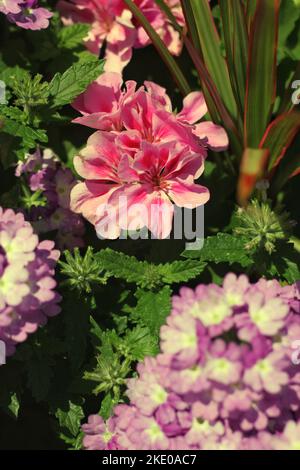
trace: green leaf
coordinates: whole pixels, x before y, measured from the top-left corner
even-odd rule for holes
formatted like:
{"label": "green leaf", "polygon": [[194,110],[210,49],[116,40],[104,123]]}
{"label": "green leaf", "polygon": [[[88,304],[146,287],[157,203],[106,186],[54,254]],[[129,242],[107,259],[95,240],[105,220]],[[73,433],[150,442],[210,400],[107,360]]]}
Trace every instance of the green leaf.
{"label": "green leaf", "polygon": [[300,280],[300,255],[294,248],[293,244],[290,243],[278,251],[272,259],[271,265],[268,273],[270,277],[278,277],[282,280],[286,281],[287,283],[292,284]]}
{"label": "green leaf", "polygon": [[63,74],[57,73],[53,78],[49,85],[49,91],[51,96],[53,97],[52,102],[52,108],[63,106],[70,103],[89,86],[88,85],[99,77],[103,71],[103,61],[99,61],[96,57],[91,56],[88,61],[78,62],[65,71]]}
{"label": "green leaf", "polygon": [[138,319],[142,324],[149,328],[150,334],[158,335],[160,328],[164,323],[171,310],[171,291],[170,287],[166,286],[157,293],[149,291],[142,291],[142,290],[138,292],[138,302],[136,307],[133,312],[134,318]]}
{"label": "green leaf", "polygon": [[219,2],[223,25],[224,37],[226,49],[226,54],[228,63],[229,73],[236,100],[239,105],[241,120],[243,119],[244,111],[244,106],[246,86],[247,65],[248,57],[248,35],[246,18],[244,8],[240,0],[234,0],[230,1],[226,0],[220,0]]}
{"label": "green leaf", "polygon": [[300,113],[296,111],[292,111],[281,115],[270,124],[260,145],[261,148],[269,149],[270,157],[268,165],[268,169],[269,171],[276,167],[284,156],[288,148],[300,130]]}
{"label": "green leaf", "polygon": [[226,107],[234,121],[237,122],[237,108],[232,89],[226,62],[221,52],[220,41],[211,11],[211,10],[208,0],[190,0],[190,4],[194,13],[194,16],[203,58],[205,64],[219,92]]}
{"label": "green leaf", "polygon": [[[109,274],[117,278],[126,280],[128,282],[132,282],[138,285],[142,286],[146,286],[148,281],[150,283],[150,277],[147,281],[145,274],[150,264],[144,261],[138,261],[135,257],[129,256],[121,252],[117,252],[109,248],[100,251],[96,256],[98,260],[103,268],[108,271]],[[152,274],[149,271],[149,277]]]}
{"label": "green leaf", "polygon": [[59,32],[58,38],[60,47],[68,49],[72,49],[77,46],[82,44],[84,38],[87,36],[90,29],[90,25],[86,24],[76,23],[75,24],[68,26],[63,27]]}
{"label": "green leaf", "polygon": [[157,338],[150,334],[149,328],[145,328],[140,326],[138,326],[130,331],[128,331],[124,339],[124,344],[128,349],[128,353],[133,361],[141,361],[147,356],[152,356],[156,355],[159,351],[157,342]]}
{"label": "green leaf", "polygon": [[207,237],[205,240],[202,250],[198,251],[187,251],[183,252],[183,256],[187,258],[196,258],[205,261],[217,263],[227,263],[231,264],[238,263],[243,267],[247,267],[251,265],[253,261],[245,251],[245,240],[241,237],[236,236],[224,233],[220,233],[215,236]]}
{"label": "green leaf", "polygon": [[128,282],[132,282],[143,288],[153,288],[162,284],[171,284],[181,282],[185,282],[199,275],[205,269],[205,264],[191,261],[176,261],[172,263],[160,264],[156,265],[145,261],[139,261],[135,258],[120,252],[116,252],[108,248],[100,252],[97,257],[101,264],[108,272],[112,276],[126,280]]}
{"label": "green leaf", "polygon": [[189,38],[185,35],[184,39],[185,45],[197,70],[208,108],[210,114],[216,123],[222,123],[229,135],[232,148],[237,155],[240,155],[242,151],[242,140],[239,134],[235,123],[225,105],[222,99],[218,89],[207,68],[201,57],[201,55]]}
{"label": "green leaf", "polygon": [[277,52],[278,19],[279,15],[279,0],[257,0],[257,6],[251,28],[247,80],[245,108],[245,143],[247,147],[254,148],[258,148],[261,140],[269,123],[273,109],[276,96],[276,74]]}
{"label": "green leaf", "polygon": [[20,402],[18,397],[16,393],[12,393],[10,398],[10,402],[8,406],[8,408],[11,412],[15,418],[19,418],[18,417],[20,406]]}
{"label": "green leaf", "polygon": [[247,2],[246,12],[248,29],[250,31],[252,23],[254,18],[258,0],[246,0]]}
{"label": "green leaf", "polygon": [[80,431],[81,421],[84,417],[84,413],[82,407],[69,401],[67,409],[63,409],[59,408],[56,412],[55,415],[59,421],[60,426],[68,430],[72,436],[76,437]]}
{"label": "green leaf", "polygon": [[41,142],[45,143],[49,141],[45,130],[38,129],[34,129],[25,125],[21,124],[21,123],[8,118],[4,118],[3,125],[1,131],[15,137],[19,137],[23,139],[23,144],[29,148],[34,148],[37,142]]}
{"label": "green leaf", "polygon": [[18,66],[14,66],[16,67],[5,67],[0,73],[0,80],[4,81],[7,86],[10,87],[11,83],[15,80],[20,81],[24,80],[28,77],[29,73],[28,71]]}
{"label": "green leaf", "polygon": [[128,8],[132,13],[137,21],[141,24],[156,48],[162,59],[169,69],[172,75],[183,95],[187,95],[191,90],[189,85],[182,71],[169,51],[157,33],[151,25],[140,9],[134,4],[132,0],[124,0]]}
{"label": "green leaf", "polygon": [[290,0],[281,0],[279,20],[279,38],[278,57],[278,61],[281,62],[285,57],[289,56],[292,52],[292,48],[288,41],[290,37],[297,27],[297,23],[300,18],[300,10],[299,5],[297,6],[295,2]]}
{"label": "green leaf", "polygon": [[[18,152],[22,143],[20,138],[16,138],[8,134],[1,132],[1,129],[0,130],[0,159],[4,169],[8,168],[12,165],[17,163],[18,159]],[[0,122],[0,127],[1,127],[1,120]]]}
{"label": "green leaf", "polygon": [[204,271],[206,263],[201,262],[190,259],[185,261],[175,261],[172,263],[163,264],[159,265],[159,270],[161,274],[163,282],[167,284],[186,282],[196,277]]}
{"label": "green leaf", "polygon": [[111,393],[107,393],[101,403],[100,413],[99,413],[104,420],[106,420],[111,416],[114,405],[114,403],[113,398]]}

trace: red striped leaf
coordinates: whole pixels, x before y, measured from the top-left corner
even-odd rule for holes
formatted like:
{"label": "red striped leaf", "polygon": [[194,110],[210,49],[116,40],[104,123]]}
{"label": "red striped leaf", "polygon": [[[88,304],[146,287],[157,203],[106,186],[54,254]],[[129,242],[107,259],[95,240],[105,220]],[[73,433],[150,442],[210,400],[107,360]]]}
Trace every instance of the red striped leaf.
{"label": "red striped leaf", "polygon": [[240,174],[238,184],[237,197],[238,201],[242,206],[246,205],[252,193],[256,183],[263,175],[269,155],[269,149],[255,149],[247,148],[244,152],[241,163],[240,170]]}
{"label": "red striped leaf", "polygon": [[296,111],[291,111],[280,116],[273,121],[269,126],[259,146],[260,148],[264,148],[270,150],[270,157],[268,165],[268,170],[270,171],[275,168],[283,157],[297,134],[300,130],[300,113]]}
{"label": "red striped leaf", "polygon": [[270,120],[276,96],[276,64],[278,36],[279,0],[257,0],[257,6],[251,28],[250,39],[247,78],[247,82],[245,106],[245,147],[257,148],[258,147]]}

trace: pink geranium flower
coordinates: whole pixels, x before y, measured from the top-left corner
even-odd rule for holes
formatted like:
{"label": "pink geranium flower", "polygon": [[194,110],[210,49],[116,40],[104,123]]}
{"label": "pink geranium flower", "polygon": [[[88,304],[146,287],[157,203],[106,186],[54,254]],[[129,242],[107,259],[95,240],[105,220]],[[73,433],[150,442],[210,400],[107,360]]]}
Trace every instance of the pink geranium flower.
{"label": "pink geranium flower", "polygon": [[[75,212],[80,212],[91,222],[96,226],[100,234],[108,238],[115,238],[119,236],[121,229],[134,230],[147,226],[157,238],[165,238],[171,233],[173,213],[173,202],[180,207],[194,208],[207,202],[209,198],[208,189],[194,183],[203,171],[203,158],[199,155],[180,147],[174,142],[164,145],[155,145],[144,141],[141,145],[141,149],[132,157],[118,145],[118,135],[98,131],[88,141],[88,145],[74,161],[76,170],[86,181],[75,186],[71,194],[71,206]],[[104,215],[106,211],[110,214],[110,218]],[[110,224],[107,232],[106,223]],[[142,204],[142,210],[137,204]],[[131,216],[127,215],[131,209]]]}
{"label": "pink geranium flower", "polygon": [[83,116],[72,121],[95,129],[115,131],[126,131],[120,137],[120,144],[130,150],[137,150],[141,139],[159,143],[175,140],[206,157],[206,146],[218,152],[227,149],[229,143],[227,134],[223,128],[209,121],[199,122],[208,112],[203,93],[199,92],[191,92],[183,101],[183,107],[180,113],[174,114],[171,101],[164,88],[152,82],[146,81],[145,86],[136,90],[136,82],[132,81],[125,82],[126,88],[122,91],[122,80],[121,75],[114,73],[104,73],[93,83],[72,104]]}
{"label": "pink geranium flower", "polygon": [[136,86],[135,82],[127,82],[127,91],[122,91],[122,86],[123,80],[120,74],[112,72],[106,72],[99,77],[98,80],[92,83],[83,94],[79,95],[73,103],[73,107],[82,114],[82,117],[76,118],[73,122],[81,124],[95,129],[109,131],[121,131],[123,127],[121,114],[122,106],[127,96],[134,93]]}
{"label": "pink geranium flower", "polygon": [[58,4],[58,8],[62,15],[63,22],[67,25],[72,24],[77,22],[90,23],[91,27],[89,34],[85,41],[87,48],[93,53],[98,54],[105,42],[106,44],[106,51],[105,55],[106,61],[105,66],[105,70],[110,71],[121,71],[130,60],[132,55],[132,49],[135,39],[136,33],[131,20],[132,14],[125,8],[122,0],[70,0],[72,1],[61,0]]}
{"label": "pink geranium flower", "polygon": [[[105,52],[105,70],[121,72],[131,59],[132,53],[132,49],[146,46],[151,42],[144,30],[135,20],[123,0],[60,0],[58,3],[58,8],[61,13],[63,22],[68,25],[78,22],[88,23],[92,25],[85,42],[88,49],[93,53],[98,54],[102,47],[106,45]],[[179,54],[181,50],[181,41],[178,33],[174,29],[164,12],[162,12],[154,0],[135,0],[136,3],[172,53]],[[183,25],[184,21],[179,1],[169,0],[168,2],[179,23]]]}
{"label": "pink geranium flower", "polygon": [[[135,82],[129,81],[123,90],[121,76],[116,73],[106,72],[81,95],[74,101],[74,107],[83,115],[73,121],[99,130],[88,141],[88,145],[74,161],[76,170],[86,181],[78,185],[73,189],[71,197],[71,207],[76,212],[80,212],[97,227],[98,234],[106,238],[117,238],[122,230],[135,230],[147,227],[157,238],[166,238],[171,232],[174,208],[173,204],[182,207],[193,209],[206,203],[210,197],[207,189],[194,183],[204,171],[204,161],[207,155],[207,149],[222,150],[228,147],[228,138],[223,128],[210,122],[197,123],[208,112],[202,92],[193,92],[184,99],[183,108],[179,115],[173,112],[170,99],[163,88],[152,82],[145,82],[145,85],[137,89]],[[143,204],[143,210],[136,205]]]}

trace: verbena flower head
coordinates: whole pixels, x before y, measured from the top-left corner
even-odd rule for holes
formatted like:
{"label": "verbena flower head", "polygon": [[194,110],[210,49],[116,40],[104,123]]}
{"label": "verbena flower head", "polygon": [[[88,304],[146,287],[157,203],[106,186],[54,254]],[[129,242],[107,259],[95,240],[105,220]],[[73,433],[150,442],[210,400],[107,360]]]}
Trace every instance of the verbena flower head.
{"label": "verbena flower head", "polygon": [[11,355],[15,349],[15,345],[26,340],[28,334],[33,333],[39,326],[44,324],[48,317],[55,315],[61,310],[57,304],[61,297],[55,292],[56,283],[54,279],[54,269],[59,256],[59,251],[55,250],[53,241],[44,241],[40,242],[31,225],[26,221],[21,213],[17,214],[10,209],[4,210],[0,207],[0,340],[5,342],[7,355]]}
{"label": "verbena flower head", "polygon": [[37,30],[46,29],[49,25],[49,19],[54,15],[48,10],[44,8],[38,6],[38,0],[0,0],[0,12],[6,14],[9,21],[16,24],[24,29]]}
{"label": "verbena flower head", "polygon": [[103,440],[104,421],[99,416],[89,417],[89,424],[83,426],[85,437],[83,442],[86,449],[149,449],[162,450],[181,449],[185,450],[210,449],[253,450],[300,449],[300,368],[292,362],[293,342],[300,331],[299,307],[300,303],[299,284],[283,287],[276,281],[261,280],[252,285],[246,277],[227,274],[221,287],[212,284],[207,286],[201,285],[194,290],[183,288],[178,296],[173,297],[173,309],[161,331],[161,353],[155,358],[147,358],[137,367],[138,377],[129,380],[127,393],[130,403],[117,406],[107,425],[112,430],[109,440]]}
{"label": "verbena flower head", "polygon": [[[224,130],[210,122],[197,123],[208,112],[202,93],[194,92],[185,98],[182,111],[178,114],[173,113],[169,97],[164,89],[151,82],[145,82],[145,86],[137,89],[135,82],[127,82],[123,91],[121,76],[115,73],[105,73],[75,101],[74,106],[83,115],[74,121],[100,130],[89,138],[87,147],[74,160],[76,171],[86,180],[73,189],[71,195],[71,206],[74,211],[80,213],[97,227],[98,233],[106,238],[117,238],[122,230],[135,230],[146,227],[158,238],[164,238],[169,235],[172,227],[174,204],[192,209],[206,203],[209,198],[208,189],[194,183],[204,171],[204,160],[207,155],[207,149],[222,150],[228,146],[228,139]],[[121,198],[126,199],[126,204],[120,203]]]}
{"label": "verbena flower head", "polygon": [[25,193],[23,197],[24,206],[28,209],[28,217],[35,229],[39,233],[46,233],[52,231],[57,231],[56,243],[61,248],[72,248],[75,246],[83,246],[84,225],[81,217],[70,210],[70,194],[72,189],[75,185],[76,181],[70,169],[64,167],[59,160],[50,149],[46,149],[43,153],[38,148],[35,153],[27,156],[24,162],[19,161],[16,171],[16,176],[24,178],[24,187]]}
{"label": "verbena flower head", "polygon": [[22,3],[21,0],[0,0],[0,12],[1,12],[7,15],[11,13],[11,14],[15,14],[20,12],[21,10],[20,3]]}
{"label": "verbena flower head", "polygon": [[[60,0],[58,4],[58,8],[61,13],[63,22],[68,25],[78,22],[88,23],[91,24],[91,29],[85,41],[87,48],[92,52],[98,55],[101,48],[105,46],[105,71],[120,72],[128,63],[132,56],[132,50],[134,47],[139,48],[150,44],[150,40],[142,27],[135,21],[123,0]],[[135,2],[167,46],[172,54],[179,54],[181,50],[181,41],[178,33],[174,29],[164,12],[162,12],[154,0],[135,0]],[[183,25],[183,16],[179,1],[168,0],[169,5],[178,22]]]}

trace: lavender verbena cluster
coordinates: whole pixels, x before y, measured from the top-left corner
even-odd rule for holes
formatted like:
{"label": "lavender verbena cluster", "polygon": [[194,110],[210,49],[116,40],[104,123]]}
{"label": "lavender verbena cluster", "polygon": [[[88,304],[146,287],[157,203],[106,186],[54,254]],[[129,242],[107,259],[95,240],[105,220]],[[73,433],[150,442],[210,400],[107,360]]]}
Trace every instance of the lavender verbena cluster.
{"label": "lavender verbena cluster", "polygon": [[0,0],[0,12],[5,14],[10,22],[14,23],[21,27],[25,29],[35,30],[46,29],[49,25],[49,19],[54,15],[48,10],[44,8],[38,6],[38,0]]}
{"label": "lavender verbena cluster", "polygon": [[56,283],[54,279],[54,269],[59,256],[59,251],[55,250],[53,241],[45,241],[39,242],[38,236],[34,233],[31,224],[25,221],[23,214],[17,213],[10,209],[4,210],[0,207],[0,340],[5,343],[7,356],[14,353],[16,344],[25,341],[28,335],[36,331],[39,325],[45,324],[48,317],[58,314],[60,310],[58,304],[60,297],[55,291]]}
{"label": "lavender verbena cluster", "polygon": [[112,418],[105,422],[97,415],[90,416],[87,424],[83,425],[85,448],[97,450],[110,449],[184,450],[197,449],[266,449],[300,449],[300,365],[292,360],[295,341],[300,339],[300,284],[282,287],[277,281],[260,280],[255,284],[251,284],[245,275],[227,274],[222,287],[215,285],[200,285],[194,290],[182,288],[179,296],[173,297],[173,309],[161,331],[161,353],[155,358],[148,358],[138,366],[138,378],[129,379],[127,394],[131,404],[122,404],[116,407]]}
{"label": "lavender verbena cluster", "polygon": [[56,244],[61,249],[66,248],[81,247],[84,245],[83,236],[85,230],[83,220],[80,215],[76,214],[70,210],[70,195],[72,188],[76,185],[76,181],[70,169],[64,167],[59,160],[50,149],[46,149],[42,154],[38,148],[35,153],[27,156],[25,162],[19,162],[16,171],[16,176],[22,176],[26,178],[26,183],[32,192],[40,194],[44,199],[44,205],[39,205],[30,209],[29,214],[29,219],[32,223],[37,233],[46,233],[52,231],[57,231]]}

